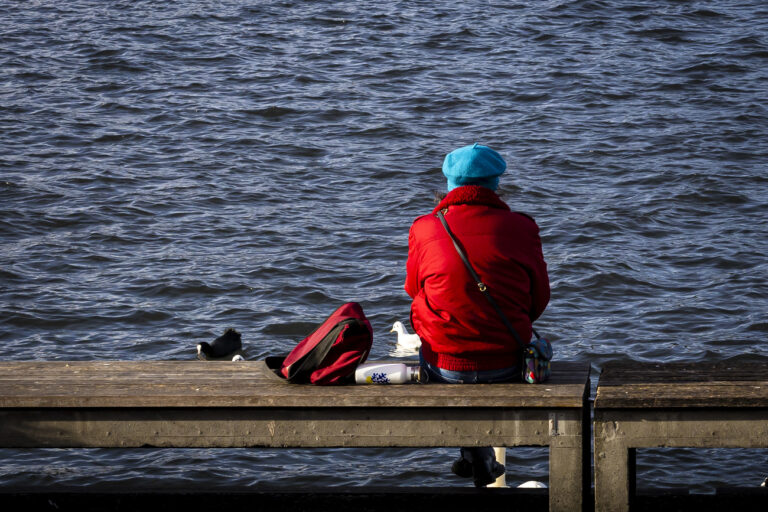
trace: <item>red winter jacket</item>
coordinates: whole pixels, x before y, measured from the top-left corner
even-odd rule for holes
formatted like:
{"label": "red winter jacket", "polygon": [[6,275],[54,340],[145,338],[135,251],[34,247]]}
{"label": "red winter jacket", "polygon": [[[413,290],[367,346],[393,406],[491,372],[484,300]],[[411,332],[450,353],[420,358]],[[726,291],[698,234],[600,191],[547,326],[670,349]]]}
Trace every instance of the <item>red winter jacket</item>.
{"label": "red winter jacket", "polygon": [[535,221],[524,214],[514,212],[491,190],[482,186],[467,185],[452,190],[431,214],[416,218],[410,230],[405,290],[413,299],[411,310],[411,324],[422,341],[422,354],[427,362],[447,370],[490,370],[515,366],[519,358],[516,343],[498,315],[477,287],[436,215],[442,209],[449,227],[464,249],[472,266],[515,328],[524,343],[531,339],[531,323],[540,316],[549,301],[550,293],[548,274]]}

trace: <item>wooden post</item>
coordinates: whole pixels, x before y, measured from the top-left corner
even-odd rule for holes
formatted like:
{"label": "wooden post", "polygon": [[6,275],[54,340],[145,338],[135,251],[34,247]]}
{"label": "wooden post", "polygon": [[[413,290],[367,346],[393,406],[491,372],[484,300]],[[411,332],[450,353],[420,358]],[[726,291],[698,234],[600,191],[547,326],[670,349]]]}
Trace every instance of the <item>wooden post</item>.
{"label": "wooden post", "polygon": [[[506,464],[506,447],[493,447],[494,452],[496,461],[503,466],[507,465]],[[486,487],[499,488],[507,488],[506,479],[506,474],[503,474],[492,483]]]}
{"label": "wooden post", "polygon": [[615,424],[611,421],[599,421],[596,416],[594,428],[595,507],[595,512],[620,512],[629,510],[630,492],[629,471],[629,450],[621,441],[616,439]]}
{"label": "wooden post", "polygon": [[549,476],[550,480],[549,491],[550,511],[580,511],[584,505],[583,473],[584,469],[583,459],[582,432],[583,421],[580,410],[549,413],[549,433],[550,437],[549,454]]}

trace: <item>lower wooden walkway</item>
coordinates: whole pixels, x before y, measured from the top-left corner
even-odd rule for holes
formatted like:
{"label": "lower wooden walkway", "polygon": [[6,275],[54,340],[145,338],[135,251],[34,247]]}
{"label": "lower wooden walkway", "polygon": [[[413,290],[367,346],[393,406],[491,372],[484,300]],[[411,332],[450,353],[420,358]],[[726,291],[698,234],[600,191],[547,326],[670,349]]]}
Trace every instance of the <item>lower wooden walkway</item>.
{"label": "lower wooden walkway", "polygon": [[585,505],[589,490],[589,364],[553,362],[553,378],[544,385],[525,384],[361,386],[324,387],[285,384],[276,380],[262,362],[101,362],[0,362],[0,447],[26,448],[37,447],[385,447],[548,446],[550,457],[550,510],[579,510]]}

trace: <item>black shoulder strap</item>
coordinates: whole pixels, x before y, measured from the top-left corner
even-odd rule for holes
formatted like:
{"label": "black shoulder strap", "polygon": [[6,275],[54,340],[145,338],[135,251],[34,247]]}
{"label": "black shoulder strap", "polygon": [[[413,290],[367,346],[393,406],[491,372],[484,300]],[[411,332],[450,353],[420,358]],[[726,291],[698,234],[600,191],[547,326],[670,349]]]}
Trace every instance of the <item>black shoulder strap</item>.
{"label": "black shoulder strap", "polygon": [[[451,231],[445,219],[442,211],[438,211],[437,216],[451,239],[455,248],[467,269],[474,280],[477,284],[479,290],[485,297],[494,309],[517,343],[520,350],[527,344],[522,342],[517,332],[491,295],[486,286],[482,281],[471,265],[466,255],[459,244],[457,240]],[[539,338],[538,333],[533,329],[535,336]]]}
{"label": "black shoulder strap", "polygon": [[317,369],[328,354],[340,334],[346,326],[356,323],[357,319],[346,319],[337,324],[319,341],[315,347],[292,365],[287,379],[291,382],[301,382],[305,380],[308,375]]}

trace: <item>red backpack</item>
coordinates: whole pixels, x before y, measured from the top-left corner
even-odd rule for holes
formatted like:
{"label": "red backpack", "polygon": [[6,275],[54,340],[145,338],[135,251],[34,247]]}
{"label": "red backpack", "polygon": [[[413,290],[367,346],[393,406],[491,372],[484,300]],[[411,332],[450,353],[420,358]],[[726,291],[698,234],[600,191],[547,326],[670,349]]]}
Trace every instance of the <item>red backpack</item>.
{"label": "red backpack", "polygon": [[373,334],[371,326],[358,303],[351,302],[343,305],[334,312],[318,327],[295,347],[286,358],[268,357],[265,361],[268,367],[281,377],[292,383],[310,383],[318,385],[342,384],[352,377],[358,365],[365,361],[372,346]]}

